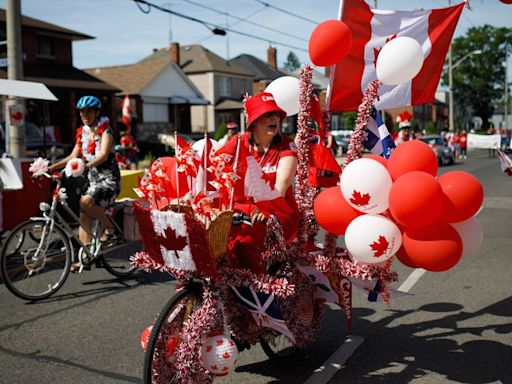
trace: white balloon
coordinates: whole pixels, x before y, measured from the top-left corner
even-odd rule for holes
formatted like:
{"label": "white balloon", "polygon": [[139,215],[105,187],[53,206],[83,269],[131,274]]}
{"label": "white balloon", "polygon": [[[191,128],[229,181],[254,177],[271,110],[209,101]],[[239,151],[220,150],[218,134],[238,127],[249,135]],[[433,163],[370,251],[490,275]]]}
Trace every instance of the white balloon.
{"label": "white balloon", "polygon": [[463,257],[473,254],[478,251],[483,243],[484,238],[483,229],[481,225],[474,216],[470,219],[460,222],[451,224],[459,234],[462,240],[463,248]]}
{"label": "white balloon", "polygon": [[268,92],[272,94],[278,106],[286,112],[288,117],[298,113],[300,105],[299,101],[300,87],[300,83],[299,79],[291,76],[283,76],[273,81],[266,87],[265,92]]}
{"label": "white balloon", "polygon": [[393,39],[386,43],[379,53],[376,64],[376,73],[377,77],[383,84],[390,85],[395,85],[409,81],[417,75],[423,65],[424,57],[422,49],[420,45],[415,39],[405,36],[401,36]]}
{"label": "white balloon", "polygon": [[345,243],[347,250],[353,259],[361,263],[370,264],[378,264],[392,257],[398,250],[402,243],[402,236],[400,230],[397,225],[387,218],[379,215],[363,215],[356,218],[349,224],[345,233]]}
{"label": "white balloon", "polygon": [[366,158],[360,158],[349,163],[342,172],[340,179],[340,187],[345,200],[354,208],[359,211],[370,214],[374,214],[381,213],[387,210],[389,193],[392,185],[392,179],[386,168],[381,164],[375,160]]}

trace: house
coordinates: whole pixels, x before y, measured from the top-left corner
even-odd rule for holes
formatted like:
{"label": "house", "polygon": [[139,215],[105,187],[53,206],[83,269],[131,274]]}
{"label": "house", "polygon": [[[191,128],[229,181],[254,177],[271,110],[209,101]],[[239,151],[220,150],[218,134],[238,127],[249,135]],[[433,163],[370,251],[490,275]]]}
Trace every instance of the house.
{"label": "house", "polygon": [[264,91],[267,86],[274,80],[278,78],[287,75],[277,68],[277,52],[275,47],[270,46],[267,51],[268,60],[266,62],[250,54],[242,54],[228,61],[229,62],[242,68],[248,72],[253,76],[252,93],[254,95]]}
{"label": "house", "polygon": [[[74,144],[74,129],[79,123],[79,117],[75,110],[76,101],[82,96],[89,94],[97,95],[103,101],[103,113],[109,116],[115,128],[114,93],[120,90],[72,66],[72,42],[90,39],[94,37],[26,16],[22,16],[21,20],[24,80],[44,83],[59,100],[58,102],[48,102],[26,99],[26,113],[25,120],[35,123],[39,126],[47,125],[53,128],[53,134],[57,140],[70,146]],[[6,13],[5,9],[0,9],[0,41],[6,40]],[[7,78],[6,59],[0,69],[0,78]],[[0,45],[0,59],[7,57],[7,45]]]}
{"label": "house", "polygon": [[191,132],[213,132],[219,125],[230,121],[241,122],[242,104],[243,95],[252,91],[252,75],[242,68],[227,61],[200,45],[181,46],[177,43],[172,43],[169,48],[155,50],[154,53],[141,61],[146,62],[156,62],[160,61],[167,62],[171,61],[181,68],[209,103],[201,106],[197,105],[191,107]]}
{"label": "house", "polygon": [[98,78],[120,89],[118,96],[117,104],[120,118],[121,105],[124,95],[129,95],[132,114],[132,131],[139,141],[146,142],[158,142],[158,134],[168,134],[176,130],[181,133],[190,133],[192,128],[191,106],[208,104],[201,93],[179,66],[170,60],[142,60],[136,63],[128,65],[93,68],[86,69],[87,73]]}

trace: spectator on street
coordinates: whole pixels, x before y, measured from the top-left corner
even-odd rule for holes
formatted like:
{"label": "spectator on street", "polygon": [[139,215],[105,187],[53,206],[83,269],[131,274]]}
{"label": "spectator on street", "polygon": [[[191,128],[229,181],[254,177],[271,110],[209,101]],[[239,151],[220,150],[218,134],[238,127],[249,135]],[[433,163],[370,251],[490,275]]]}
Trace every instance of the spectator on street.
{"label": "spectator on street", "polygon": [[459,144],[460,148],[460,156],[459,158],[463,159],[467,159],[467,134],[465,130],[462,130],[460,136]]}
{"label": "spectator on street", "polygon": [[224,146],[228,141],[238,133],[239,129],[239,127],[237,123],[233,122],[229,122],[228,124],[227,122],[227,132],[218,142],[220,146]]}

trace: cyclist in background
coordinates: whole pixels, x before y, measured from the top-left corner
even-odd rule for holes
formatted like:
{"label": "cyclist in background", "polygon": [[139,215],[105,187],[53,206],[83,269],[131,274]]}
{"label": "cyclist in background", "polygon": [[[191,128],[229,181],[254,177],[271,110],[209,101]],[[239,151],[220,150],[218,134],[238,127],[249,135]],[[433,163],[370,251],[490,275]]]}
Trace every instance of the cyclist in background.
{"label": "cyclist in background", "polygon": [[[83,125],[77,129],[75,145],[70,155],[49,167],[50,173],[63,167],[73,158],[83,158],[87,172],[88,182],[80,200],[80,217],[79,238],[85,244],[90,242],[91,238],[84,228],[90,231],[93,219],[98,219],[104,231],[101,240],[105,242],[113,240],[115,236],[113,225],[105,213],[105,208],[114,202],[120,191],[121,183],[120,171],[115,158],[113,132],[107,117],[100,117],[101,102],[96,96],[84,96],[76,103],[76,108],[79,112]],[[77,271],[80,267],[80,262],[71,265],[71,272]],[[90,268],[85,261],[83,267]]]}

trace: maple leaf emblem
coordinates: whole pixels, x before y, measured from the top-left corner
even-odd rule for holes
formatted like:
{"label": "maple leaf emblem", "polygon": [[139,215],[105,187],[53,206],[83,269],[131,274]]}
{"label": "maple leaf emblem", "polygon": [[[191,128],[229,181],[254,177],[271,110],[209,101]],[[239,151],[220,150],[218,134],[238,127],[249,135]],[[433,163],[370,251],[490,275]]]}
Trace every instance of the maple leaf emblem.
{"label": "maple leaf emblem", "polygon": [[381,235],[380,235],[377,241],[373,242],[370,246],[374,253],[373,257],[378,257],[384,255],[388,247],[389,243],[385,237]]}
{"label": "maple leaf emblem", "polygon": [[[374,48],[373,47],[374,55],[374,60],[373,62],[375,68],[378,57],[379,54],[382,49],[382,47],[378,49]],[[395,34],[387,38],[386,37],[386,41],[384,45],[387,43],[391,40],[397,37],[397,36],[396,32]]]}
{"label": "maple leaf emblem", "polygon": [[350,202],[355,205],[359,206],[363,206],[368,205],[370,200],[370,196],[368,193],[364,194],[362,194],[358,191],[354,190],[351,199],[350,197]]}
{"label": "maple leaf emblem", "polygon": [[177,236],[175,231],[169,227],[164,230],[165,237],[157,234],[158,242],[167,249],[176,251],[183,250],[187,244],[187,238],[183,236]]}

